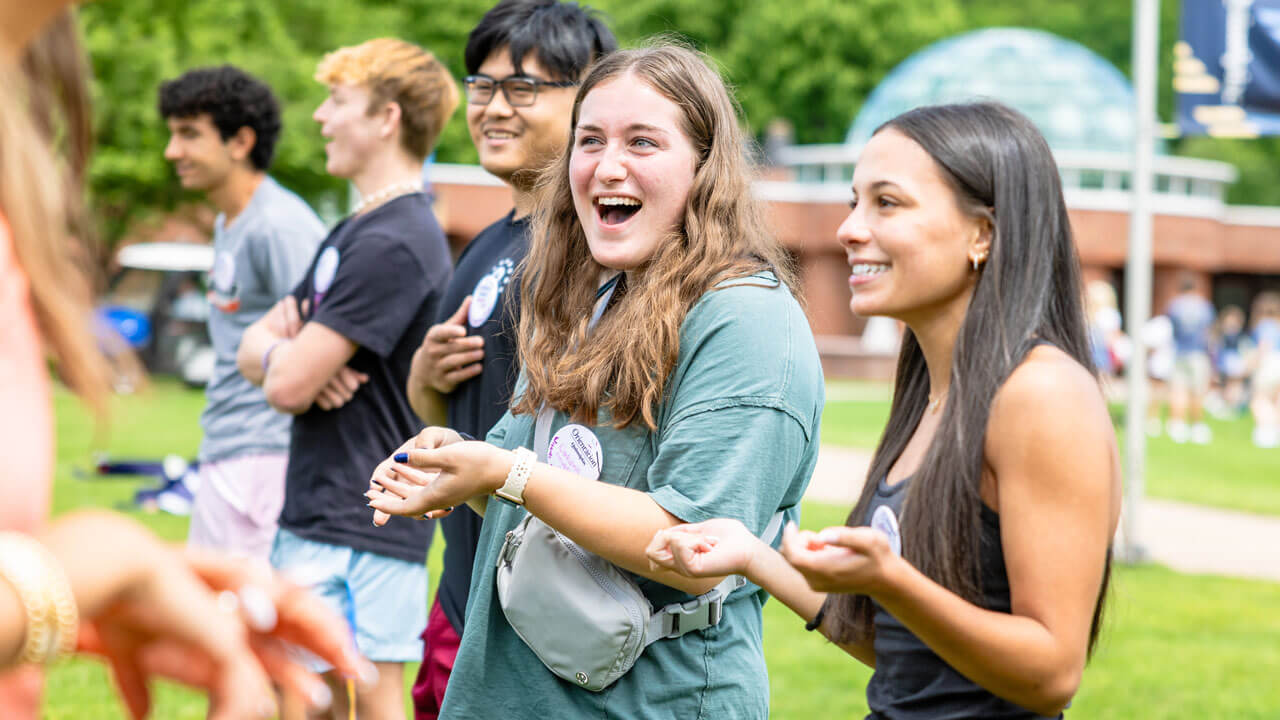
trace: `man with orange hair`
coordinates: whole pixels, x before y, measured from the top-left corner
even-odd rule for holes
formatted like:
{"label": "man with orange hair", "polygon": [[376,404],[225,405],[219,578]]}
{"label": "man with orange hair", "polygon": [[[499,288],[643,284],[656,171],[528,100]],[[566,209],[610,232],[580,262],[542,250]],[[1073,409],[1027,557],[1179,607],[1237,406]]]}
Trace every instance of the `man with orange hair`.
{"label": "man with orange hair", "polygon": [[[378,666],[380,677],[374,690],[361,693],[357,700],[358,715],[366,720],[403,719],[403,663],[421,658],[419,634],[426,623],[426,553],[433,526],[397,517],[381,528],[373,527],[364,508],[350,501],[366,490],[371,469],[420,426],[404,394],[412,354],[434,318],[452,269],[447,244],[422,187],[421,167],[459,101],[459,92],[447,69],[432,54],[401,40],[379,39],[332,52],[321,61],[315,78],[329,87],[329,95],[313,115],[326,139],[327,173],[350,180],[363,198],[321,244],[299,287],[245,332],[236,360],[246,379],[261,385],[271,406],[294,415],[284,501],[271,558],[273,564],[324,597],[350,621],[358,649]],[[334,717],[346,717],[345,688],[339,678],[329,677],[335,695]],[[356,382],[333,384],[345,366],[358,373]]]}

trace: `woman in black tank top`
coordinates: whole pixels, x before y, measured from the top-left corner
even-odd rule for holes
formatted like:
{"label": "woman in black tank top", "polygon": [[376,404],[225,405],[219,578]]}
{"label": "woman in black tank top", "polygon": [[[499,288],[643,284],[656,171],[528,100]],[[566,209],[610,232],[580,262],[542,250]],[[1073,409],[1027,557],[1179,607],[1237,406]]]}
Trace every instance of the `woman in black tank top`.
{"label": "woman in black tank top", "polygon": [[866,691],[872,718],[1032,718],[1061,716],[1077,689],[1088,656],[1097,638],[1120,504],[1118,457],[1112,425],[1092,366],[1081,300],[1080,272],[1056,166],[1046,142],[1026,117],[997,103],[920,107],[882,125],[863,150],[854,173],[852,211],[836,235],[850,262],[853,313],[894,317],[905,324],[891,413],[858,502],[845,526],[814,533],[788,528],[777,553],[733,521],[715,520],[661,531],[648,548],[651,563],[699,577],[739,573],[769,591],[854,657],[876,669]]}

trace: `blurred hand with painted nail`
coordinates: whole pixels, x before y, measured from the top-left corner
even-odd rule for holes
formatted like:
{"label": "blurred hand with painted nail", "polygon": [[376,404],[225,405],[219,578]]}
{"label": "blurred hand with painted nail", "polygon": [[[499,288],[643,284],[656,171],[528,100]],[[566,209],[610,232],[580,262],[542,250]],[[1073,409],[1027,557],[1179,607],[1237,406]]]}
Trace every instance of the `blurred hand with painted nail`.
{"label": "blurred hand with painted nail", "polygon": [[[82,621],[78,651],[102,657],[112,669],[113,678],[132,717],[146,718],[152,706],[148,678],[164,677],[208,692],[210,719],[272,717],[276,712],[273,683],[305,699],[312,710],[327,709],[332,699],[325,683],[291,658],[286,644],[304,647],[352,677],[369,678],[369,664],[353,649],[345,623],[311,594],[278,578],[266,566],[256,567],[211,551],[180,551],[164,543],[134,521],[111,513],[85,512],[62,517],[37,539],[64,570]],[[0,646],[16,646],[21,623],[2,623]],[[0,652],[0,666],[16,659]]]}

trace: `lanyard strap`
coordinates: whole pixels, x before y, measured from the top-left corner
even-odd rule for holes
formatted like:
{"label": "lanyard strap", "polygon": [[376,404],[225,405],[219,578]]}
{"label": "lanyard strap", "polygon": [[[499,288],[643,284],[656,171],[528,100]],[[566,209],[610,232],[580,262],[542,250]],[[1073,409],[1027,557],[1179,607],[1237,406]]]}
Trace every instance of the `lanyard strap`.
{"label": "lanyard strap", "polygon": [[[650,617],[646,630],[646,646],[660,639],[675,637],[718,624],[725,599],[734,591],[744,586],[747,581],[740,575],[730,575],[710,591],[684,603],[674,603],[660,609]],[[544,404],[539,411],[535,427],[535,451],[539,461],[546,462],[550,438],[550,430],[554,417],[554,410]],[[588,334],[592,331],[607,309],[623,277],[623,273],[617,273],[597,290],[597,298],[588,326]],[[760,538],[771,545],[781,528],[784,511],[779,510],[772,516]]]}
{"label": "lanyard strap", "polygon": [[[536,420],[534,449],[539,462],[546,462],[550,438],[550,431],[554,416],[554,410],[544,404],[540,410]],[[596,291],[597,298],[588,325],[588,334],[592,331],[607,309],[617,289],[622,281],[623,273],[619,272],[613,276]]]}

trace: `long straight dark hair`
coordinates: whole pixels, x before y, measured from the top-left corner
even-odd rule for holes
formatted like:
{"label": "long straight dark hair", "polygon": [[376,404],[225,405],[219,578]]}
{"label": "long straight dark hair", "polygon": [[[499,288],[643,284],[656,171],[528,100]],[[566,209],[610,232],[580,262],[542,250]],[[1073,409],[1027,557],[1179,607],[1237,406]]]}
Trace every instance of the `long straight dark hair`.
{"label": "long straight dark hair", "polygon": [[[984,442],[991,404],[1000,387],[1036,343],[1047,340],[1093,372],[1082,305],[1081,275],[1056,164],[1044,137],[1025,116],[1001,104],[986,102],[921,107],[882,124],[877,133],[890,127],[913,140],[931,156],[952,189],[961,210],[991,221],[993,232],[988,260],[980,271],[954,347],[948,400],[937,432],[907,490],[901,517],[903,555],[911,564],[932,579],[975,604],[982,604],[980,539],[982,502],[980,494]],[[846,524],[863,526],[876,486],[904,450],[928,403],[930,381],[924,356],[912,331],[906,331],[898,360],[891,414],[872,461],[863,491]],[[833,595],[829,600],[833,639],[864,642],[872,636],[873,605],[866,595]],[[1096,642],[1110,569],[1109,551],[1090,633],[1090,651]]]}

